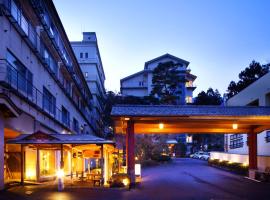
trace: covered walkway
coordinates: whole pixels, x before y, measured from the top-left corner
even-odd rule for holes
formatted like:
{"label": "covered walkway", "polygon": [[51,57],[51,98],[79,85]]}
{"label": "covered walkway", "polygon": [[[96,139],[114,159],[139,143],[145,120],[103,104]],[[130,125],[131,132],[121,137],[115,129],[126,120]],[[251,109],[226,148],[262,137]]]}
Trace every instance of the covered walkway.
{"label": "covered walkway", "polygon": [[257,167],[257,134],[265,130],[270,129],[270,107],[255,107],[241,106],[237,107],[219,106],[199,106],[187,105],[183,106],[167,105],[160,105],[156,106],[150,105],[119,105],[113,107],[111,114],[114,120],[114,127],[115,133],[122,134],[126,134],[127,167],[127,171],[133,182],[135,181],[134,168],[135,163],[134,156],[134,151],[135,139],[134,134],[168,134],[191,133],[211,133],[215,134],[220,133],[224,134],[228,133],[239,134],[244,133],[248,134],[249,158],[250,177],[253,178]]}

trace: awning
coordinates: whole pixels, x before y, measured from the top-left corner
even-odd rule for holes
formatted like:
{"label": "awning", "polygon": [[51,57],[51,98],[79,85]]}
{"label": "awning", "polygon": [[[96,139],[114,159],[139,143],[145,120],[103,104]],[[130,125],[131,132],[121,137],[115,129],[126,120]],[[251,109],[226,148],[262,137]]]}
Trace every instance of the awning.
{"label": "awning", "polygon": [[18,138],[11,139],[6,142],[9,144],[114,144],[114,142],[110,140],[106,140],[92,135],[86,134],[49,134],[39,131],[36,132],[32,134],[23,134],[17,137]]}

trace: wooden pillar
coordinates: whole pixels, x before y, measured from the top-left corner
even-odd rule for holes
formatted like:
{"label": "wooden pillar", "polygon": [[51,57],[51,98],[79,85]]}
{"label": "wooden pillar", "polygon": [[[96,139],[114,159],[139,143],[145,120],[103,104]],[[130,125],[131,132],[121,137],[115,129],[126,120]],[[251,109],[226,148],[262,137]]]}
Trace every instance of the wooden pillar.
{"label": "wooden pillar", "polygon": [[61,144],[61,148],[59,149],[61,149],[60,160],[60,169],[64,169],[64,163],[63,150],[63,144]]}
{"label": "wooden pillar", "polygon": [[21,156],[20,154],[21,160],[21,164],[20,162],[21,166],[20,165],[21,173],[21,180],[20,184],[23,185],[24,185],[24,179],[25,165],[25,161],[24,150],[24,146],[25,145],[21,144]]}
{"label": "wooden pillar", "polygon": [[70,167],[71,171],[71,179],[73,179],[73,145],[71,145],[71,157],[70,166],[71,168]]}
{"label": "wooden pillar", "polygon": [[255,179],[255,170],[257,170],[257,133],[256,133],[252,131],[248,133],[248,142],[249,158],[249,177]]}
{"label": "wooden pillar", "polygon": [[40,180],[40,150],[38,145],[37,147],[37,151],[36,154],[37,152],[36,166],[36,179],[38,183]]}
{"label": "wooden pillar", "polygon": [[135,152],[134,154],[135,148],[135,144],[134,127],[134,122],[130,120],[128,121],[127,122],[126,140],[126,152],[127,160],[126,158],[127,166],[127,172],[131,179],[131,184],[135,185]]}
{"label": "wooden pillar", "polygon": [[102,184],[104,184],[104,169],[105,171],[104,166],[105,168],[104,161],[104,148],[102,143],[101,145],[101,172],[102,180]]}
{"label": "wooden pillar", "polygon": [[4,188],[4,117],[3,119],[1,112],[0,115],[0,190],[3,190]]}

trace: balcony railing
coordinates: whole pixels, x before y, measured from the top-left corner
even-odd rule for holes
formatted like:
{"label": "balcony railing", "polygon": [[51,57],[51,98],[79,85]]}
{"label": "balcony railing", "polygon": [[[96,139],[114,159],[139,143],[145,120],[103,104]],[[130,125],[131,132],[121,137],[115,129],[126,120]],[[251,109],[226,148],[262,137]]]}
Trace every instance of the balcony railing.
{"label": "balcony railing", "polygon": [[[5,8],[6,14],[10,19],[17,29],[24,37],[29,45],[30,45],[34,52],[37,52],[37,56],[41,59],[42,63],[46,65],[49,71],[56,79],[60,81],[58,76],[57,63],[52,57],[46,47],[36,30],[27,20],[19,6],[16,4],[14,0],[4,0],[3,5]],[[86,102],[88,101],[87,96],[82,89],[82,82],[75,74],[72,63],[70,58],[56,29],[51,27],[49,18],[46,14],[45,20],[42,21],[48,25],[49,32],[54,45],[57,50],[62,58],[67,69],[71,75],[78,88],[79,91]],[[42,6],[42,1],[35,0],[30,1],[35,5],[39,5]],[[41,16],[43,11],[39,10]],[[38,8],[39,6],[34,7]]]}
{"label": "balcony railing", "polygon": [[0,81],[5,83],[9,88],[12,91],[24,98],[30,103],[31,103],[36,106],[41,110],[47,113],[52,117],[59,122],[64,125],[62,121],[62,114],[61,110],[57,107],[56,106],[54,102],[53,102],[46,96],[34,86],[33,86],[31,82],[29,81],[20,73],[12,66],[7,63],[6,68],[3,64],[0,68],[0,75],[1,79]]}

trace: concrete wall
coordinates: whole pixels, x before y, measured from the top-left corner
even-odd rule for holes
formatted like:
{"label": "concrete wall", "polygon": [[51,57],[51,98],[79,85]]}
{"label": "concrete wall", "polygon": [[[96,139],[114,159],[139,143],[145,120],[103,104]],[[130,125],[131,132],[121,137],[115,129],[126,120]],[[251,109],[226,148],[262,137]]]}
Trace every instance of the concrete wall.
{"label": "concrete wall", "polygon": [[[248,164],[249,162],[248,155],[246,154],[238,154],[222,152],[210,152],[210,159],[217,159],[225,161],[229,161],[239,163],[244,163]],[[270,156],[258,156],[258,169],[264,171],[266,167],[270,167]]]}

